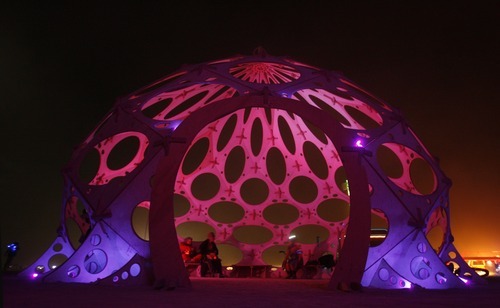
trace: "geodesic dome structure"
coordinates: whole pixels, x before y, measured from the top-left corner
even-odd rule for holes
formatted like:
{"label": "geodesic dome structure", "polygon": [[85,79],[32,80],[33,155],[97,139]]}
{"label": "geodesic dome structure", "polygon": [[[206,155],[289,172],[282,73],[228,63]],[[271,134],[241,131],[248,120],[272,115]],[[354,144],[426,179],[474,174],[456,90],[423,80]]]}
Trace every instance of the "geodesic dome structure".
{"label": "geodesic dome structure", "polygon": [[355,283],[378,288],[408,288],[414,285],[438,289],[464,286],[467,281],[478,281],[478,275],[467,266],[454,246],[449,221],[449,190],[451,183],[397,110],[360,87],[340,73],[324,70],[283,57],[273,57],[260,50],[252,56],[242,56],[183,67],[178,71],[118,100],[113,108],[85,141],[76,148],[70,161],[63,171],[65,182],[61,222],[56,239],[44,255],[22,273],[27,276],[41,276],[46,281],[83,282],[99,281],[114,284],[141,284],[155,280],[173,286],[190,285],[178,248],[178,242],[189,235],[200,242],[210,230],[215,232],[224,265],[280,265],[290,234],[296,235],[307,262],[327,253],[333,254],[338,262],[330,282],[332,287]]}

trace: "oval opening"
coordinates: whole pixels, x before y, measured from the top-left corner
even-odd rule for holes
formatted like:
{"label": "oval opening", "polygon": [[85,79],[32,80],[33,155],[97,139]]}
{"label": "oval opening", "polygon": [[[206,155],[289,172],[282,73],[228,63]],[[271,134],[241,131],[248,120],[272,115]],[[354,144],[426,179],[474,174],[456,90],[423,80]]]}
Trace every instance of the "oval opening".
{"label": "oval opening", "polygon": [[312,142],[306,141],[303,145],[303,151],[305,159],[312,172],[320,179],[326,179],[328,176],[328,166],[322,152]]}
{"label": "oval opening", "polygon": [[129,136],[117,143],[112,149],[107,159],[107,165],[110,169],[115,170],[119,170],[123,168],[129,164],[133,160],[137,153],[139,149],[140,144],[140,140],[135,136]]}
{"label": "oval opening", "polygon": [[356,122],[366,130],[369,130],[374,129],[380,127],[380,124],[374,120],[369,116],[360,110],[356,108],[350,106],[346,106],[344,107],[346,111]]}
{"label": "oval opening", "polygon": [[144,206],[144,203],[139,203],[134,209],[132,215],[132,226],[135,233],[138,237],[145,241],[149,241],[149,203],[147,207]]}
{"label": "oval opening", "polygon": [[222,201],[213,204],[209,209],[208,214],[211,218],[218,222],[225,223],[234,223],[240,221],[244,217],[245,213],[244,209],[239,205],[235,203],[226,201]]}
{"label": "oval opening", "polygon": [[234,183],[239,179],[242,174],[244,170],[246,158],[244,149],[240,146],[237,146],[231,150],[227,158],[224,168],[224,172],[226,180],[230,183]]}
{"label": "oval opening", "polygon": [[296,148],[294,137],[294,136],[286,120],[281,116],[279,116],[278,119],[278,126],[281,137],[284,144],[287,149],[291,154],[295,154]]}
{"label": "oval opening", "polygon": [[238,263],[243,259],[243,255],[242,251],[238,248],[232,245],[224,244],[217,244],[217,247],[219,251],[219,255],[223,266],[229,266],[234,265]]}
{"label": "oval opening", "polygon": [[258,178],[253,178],[245,181],[242,185],[240,189],[240,194],[243,200],[247,203],[251,205],[257,205],[263,203],[268,197],[269,193],[269,189],[266,183],[262,180]]}
{"label": "oval opening", "polygon": [[173,98],[165,98],[157,101],[143,109],[142,110],[142,114],[147,117],[151,119],[155,118],[157,116],[169,106],[173,100],[171,99]]}
{"label": "oval opening", "polygon": [[182,170],[183,174],[188,175],[194,172],[201,164],[206,156],[208,152],[209,146],[209,139],[205,137],[198,140],[190,147],[185,156],[182,165]]}
{"label": "oval opening", "polygon": [[251,135],[251,147],[253,155],[255,156],[259,155],[260,152],[262,148],[263,142],[263,128],[261,120],[257,117],[252,124]]}
{"label": "oval opening", "polygon": [[272,246],[264,250],[262,254],[262,258],[265,263],[269,265],[271,265],[275,267],[281,267],[284,259],[285,257],[285,253],[284,253],[287,249],[287,245],[275,245],[277,246]]}
{"label": "oval opening", "polygon": [[211,199],[216,196],[219,191],[220,187],[220,183],[219,178],[215,175],[211,173],[204,173],[197,176],[193,181],[191,187],[191,192],[196,199],[201,200],[207,200]]}
{"label": "oval opening", "polygon": [[304,225],[296,228],[291,231],[291,234],[295,235],[298,242],[305,244],[315,244],[327,240],[329,237],[329,231],[324,227],[317,225]]}
{"label": "oval opening", "polygon": [[206,223],[198,222],[187,222],[180,224],[176,227],[177,235],[182,238],[191,237],[193,238],[193,241],[204,241],[207,237],[208,232],[215,232],[214,228]]}
{"label": "oval opening", "polygon": [[233,236],[239,241],[248,244],[261,244],[265,243],[269,241],[273,238],[273,233],[268,229],[264,227],[259,226],[255,226],[243,226],[235,228],[233,232]]}
{"label": "oval opening", "polygon": [[168,119],[176,116],[187,110],[202,100],[208,93],[208,91],[203,91],[193,96],[182,102],[176,107],[171,110],[164,118],[164,119]]}
{"label": "oval opening", "polygon": [[377,150],[377,161],[380,167],[384,173],[387,177],[395,179],[400,178],[403,174],[403,166],[397,154],[393,152],[394,151],[385,145],[381,145]]}
{"label": "oval opening", "polygon": [[174,204],[174,217],[180,217],[185,215],[189,212],[190,208],[190,204],[189,200],[185,197],[181,195],[177,194],[174,194],[173,202]]}
{"label": "oval opening", "polygon": [[237,123],[237,116],[236,114],[232,114],[227,120],[222,129],[217,142],[217,151],[222,151],[227,145],[229,141],[230,141]]}
{"label": "oval opening", "polygon": [[427,161],[421,158],[416,158],[411,162],[410,167],[410,174],[411,180],[415,188],[420,194],[425,195],[431,194],[435,191],[436,187],[436,176],[433,170]]}
{"label": "oval opening", "polygon": [[318,194],[318,189],[314,181],[307,177],[303,176],[298,176],[293,179],[290,183],[289,188],[290,193],[294,200],[304,204],[310,203],[316,199]]}
{"label": "oval opening", "polygon": [[264,219],[271,223],[278,225],[285,225],[295,222],[299,217],[299,210],[295,207],[289,204],[280,203],[276,203],[269,206],[264,209],[263,214]]}
{"label": "oval opening", "polygon": [[281,151],[274,147],[272,147],[268,152],[266,156],[266,166],[268,174],[270,178],[274,183],[279,185],[283,183],[286,177],[286,162]]}
{"label": "oval opening", "polygon": [[317,209],[317,213],[319,217],[326,221],[333,222],[341,222],[349,217],[350,207],[349,203],[340,199],[334,198],[325,200],[319,204]]}

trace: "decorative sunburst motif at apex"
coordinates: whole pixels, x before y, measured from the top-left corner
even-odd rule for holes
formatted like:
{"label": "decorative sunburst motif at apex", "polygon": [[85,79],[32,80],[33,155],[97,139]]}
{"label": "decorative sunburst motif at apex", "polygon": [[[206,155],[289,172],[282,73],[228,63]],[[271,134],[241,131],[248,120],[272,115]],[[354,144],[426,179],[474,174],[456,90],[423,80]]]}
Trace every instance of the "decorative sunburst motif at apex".
{"label": "decorative sunburst motif at apex", "polygon": [[262,62],[248,62],[239,64],[229,69],[229,73],[236,78],[249,82],[263,84],[277,84],[288,83],[298,79],[300,77],[300,73],[292,67],[276,63]]}

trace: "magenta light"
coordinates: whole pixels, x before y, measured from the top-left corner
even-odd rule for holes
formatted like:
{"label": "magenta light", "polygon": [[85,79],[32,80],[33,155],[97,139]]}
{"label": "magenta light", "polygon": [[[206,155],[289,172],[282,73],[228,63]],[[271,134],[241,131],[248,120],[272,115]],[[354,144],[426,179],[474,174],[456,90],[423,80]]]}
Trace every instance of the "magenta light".
{"label": "magenta light", "polygon": [[361,139],[357,139],[355,143],[355,146],[358,147],[364,147],[364,146]]}
{"label": "magenta light", "polygon": [[39,274],[37,273],[33,273],[32,276],[33,279],[37,278]]}

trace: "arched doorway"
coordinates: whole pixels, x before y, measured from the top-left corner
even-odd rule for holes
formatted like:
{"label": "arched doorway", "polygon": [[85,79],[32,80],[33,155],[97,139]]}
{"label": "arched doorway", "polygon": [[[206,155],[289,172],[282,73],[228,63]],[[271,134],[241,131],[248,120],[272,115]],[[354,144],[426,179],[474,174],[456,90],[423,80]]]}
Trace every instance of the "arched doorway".
{"label": "arched doorway", "polygon": [[176,176],[182,160],[193,139],[200,130],[211,122],[239,109],[254,107],[280,109],[296,114],[310,122],[323,131],[332,141],[338,150],[349,181],[351,204],[349,223],[346,234],[346,238],[342,251],[342,256],[339,260],[329,286],[336,289],[341,285],[359,285],[362,277],[367,257],[370,238],[370,205],[367,178],[359,156],[364,153],[363,149],[353,146],[357,136],[354,131],[345,129],[324,112],[307,104],[280,97],[270,97],[264,94],[230,98],[213,103],[194,112],[179,125],[171,135],[164,140],[165,157],[159,163],[154,181],[151,200],[150,217],[150,236],[151,254],[155,279],[157,287],[189,287],[190,283],[187,272],[179,254],[171,252],[179,250],[174,221],[173,201]]}

